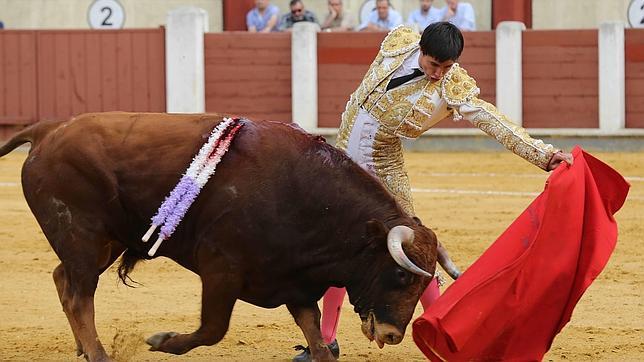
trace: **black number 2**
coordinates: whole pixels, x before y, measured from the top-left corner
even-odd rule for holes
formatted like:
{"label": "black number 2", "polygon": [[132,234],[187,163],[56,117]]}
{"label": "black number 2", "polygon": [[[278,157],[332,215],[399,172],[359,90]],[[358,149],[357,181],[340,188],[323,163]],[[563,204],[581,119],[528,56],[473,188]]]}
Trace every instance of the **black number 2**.
{"label": "black number 2", "polygon": [[[106,26],[111,26],[114,24],[109,21],[109,20],[112,15],[112,9],[109,7],[103,7],[102,9],[101,7],[101,12],[107,12],[107,16],[104,19],[101,25]],[[644,19],[643,20],[644,22]]]}

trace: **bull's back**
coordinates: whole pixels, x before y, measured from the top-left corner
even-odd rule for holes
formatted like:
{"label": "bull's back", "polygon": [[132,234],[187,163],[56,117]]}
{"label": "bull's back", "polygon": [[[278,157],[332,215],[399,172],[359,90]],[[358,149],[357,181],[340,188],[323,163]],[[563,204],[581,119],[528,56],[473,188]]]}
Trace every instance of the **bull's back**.
{"label": "bull's back", "polygon": [[[218,114],[190,115],[110,112],[85,114],[63,123],[41,138],[33,146],[23,168],[23,185],[27,200],[36,214],[52,208],[43,205],[54,199],[87,214],[95,213],[99,209],[104,210],[98,217],[112,222],[124,217],[133,225],[144,228],[160,204],[178,181],[213,129],[224,118]],[[218,189],[234,185],[245,193],[256,188],[249,180],[255,182],[270,175],[273,163],[277,158],[286,163],[297,156],[299,144],[307,136],[281,123],[244,121],[244,125],[217,170],[217,174],[207,183],[208,192],[214,194],[214,203],[220,202]],[[290,142],[288,138],[301,141]]]}

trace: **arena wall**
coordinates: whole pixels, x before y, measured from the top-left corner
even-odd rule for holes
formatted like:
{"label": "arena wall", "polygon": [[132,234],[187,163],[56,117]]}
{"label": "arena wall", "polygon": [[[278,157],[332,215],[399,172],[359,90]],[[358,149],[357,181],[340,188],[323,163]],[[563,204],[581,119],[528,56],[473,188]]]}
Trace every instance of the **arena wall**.
{"label": "arena wall", "polygon": [[530,128],[599,128],[598,107],[598,30],[548,31],[524,31],[523,36],[523,126]]}
{"label": "arena wall", "polygon": [[625,62],[626,82],[626,128],[644,128],[644,30],[627,29],[625,32]]}
{"label": "arena wall", "polygon": [[291,34],[285,33],[263,34],[259,36],[245,32],[207,33],[204,38],[205,52],[205,72],[206,112],[225,112],[272,120],[291,121]]}
{"label": "arena wall", "polygon": [[[40,120],[66,118],[82,112],[118,110],[166,112],[166,84],[168,57],[182,55],[165,53],[164,43],[166,32],[160,29],[26,31],[21,29],[0,31],[0,124],[5,135],[20,127]],[[384,33],[316,33],[318,63],[317,86],[318,112],[313,121],[292,118],[294,78],[291,73],[291,33],[261,35],[238,32],[204,34],[206,111],[228,113],[266,119],[298,122],[311,131],[333,134],[350,93],[356,88],[378,49]],[[523,126],[547,134],[576,133],[598,136],[618,133],[627,135],[644,134],[644,30],[625,29],[624,34],[624,51],[625,75],[610,84],[623,83],[625,91],[625,113],[615,112],[615,121],[608,119],[611,127],[604,129],[599,118],[599,77],[605,77],[598,67],[598,30],[552,31],[523,31],[523,85]],[[495,57],[497,32],[483,31],[464,34],[467,46],[460,63],[477,79],[482,98],[495,104],[498,66]],[[439,124],[437,132],[470,127],[469,122],[446,122]]]}
{"label": "arena wall", "polygon": [[62,30],[48,31],[20,30],[0,32],[0,121],[0,137],[21,126],[41,120],[56,119],[66,119],[78,113],[115,110],[164,112],[165,108],[165,67],[164,28],[152,29],[106,30],[99,31],[83,30]]}

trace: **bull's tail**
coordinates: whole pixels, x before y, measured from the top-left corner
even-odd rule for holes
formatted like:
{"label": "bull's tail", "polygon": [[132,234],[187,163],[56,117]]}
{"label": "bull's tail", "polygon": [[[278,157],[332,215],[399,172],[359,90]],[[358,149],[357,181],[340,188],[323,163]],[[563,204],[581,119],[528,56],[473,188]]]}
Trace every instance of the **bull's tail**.
{"label": "bull's tail", "polygon": [[118,267],[118,275],[119,279],[123,282],[123,284],[129,287],[136,287],[133,285],[129,283],[140,284],[131,278],[129,274],[134,268],[138,262],[145,258],[139,253],[131,249],[127,249],[121,256],[120,263]]}
{"label": "bull's tail", "polygon": [[48,134],[51,130],[61,126],[59,125],[65,121],[40,121],[20,131],[16,134],[0,148],[0,157],[4,156],[19,146],[28,142],[32,144],[32,147]]}

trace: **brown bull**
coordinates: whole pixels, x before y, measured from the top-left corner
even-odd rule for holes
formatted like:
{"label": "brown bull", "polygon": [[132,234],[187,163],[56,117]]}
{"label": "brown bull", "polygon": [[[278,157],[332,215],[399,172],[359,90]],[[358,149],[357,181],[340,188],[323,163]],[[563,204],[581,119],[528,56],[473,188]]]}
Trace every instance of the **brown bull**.
{"label": "brown bull", "polygon": [[[159,333],[148,340],[154,350],[182,354],[200,345],[213,345],[224,337],[237,298],[261,307],[272,308],[285,304],[304,334],[315,360],[334,360],[321,338],[317,302],[329,286],[346,287],[352,304],[362,320],[364,334],[379,345],[400,343],[420,296],[435,269],[437,244],[435,234],[406,214],[381,184],[338,150],[290,125],[274,122],[245,121],[227,154],[171,238],[163,242],[156,256],[166,256],[199,275],[203,283],[201,325],[193,334]],[[83,115],[66,122],[41,122],[19,133],[0,149],[0,156],[29,141],[32,145],[22,171],[22,184],[26,200],[60,261],[52,276],[77,344],[77,352],[92,361],[109,360],[97,334],[94,322],[94,295],[99,276],[123,253],[119,274],[124,281],[138,260],[146,258],[150,244],[141,241],[152,216],[213,129],[223,118],[218,115],[186,115],[108,113]]]}

